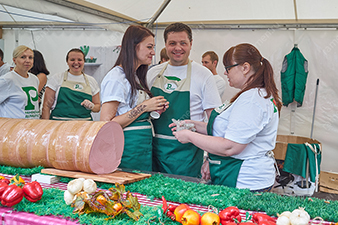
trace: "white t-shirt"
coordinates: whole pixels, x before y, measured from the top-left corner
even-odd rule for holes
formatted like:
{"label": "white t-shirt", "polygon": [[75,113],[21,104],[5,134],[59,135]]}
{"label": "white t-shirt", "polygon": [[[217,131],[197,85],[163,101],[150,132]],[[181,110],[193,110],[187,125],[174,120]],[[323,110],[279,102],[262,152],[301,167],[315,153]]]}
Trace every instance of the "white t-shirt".
{"label": "white t-shirt", "polygon": [[218,75],[215,75],[213,76],[215,80],[217,88],[221,98],[222,98],[223,95],[226,87],[226,82],[221,76],[217,74]]}
{"label": "white t-shirt", "polygon": [[0,76],[4,75],[9,72],[10,72],[10,65],[8,63],[4,63],[0,68]]}
{"label": "white t-shirt", "polygon": [[[208,109],[214,108],[220,105],[221,101],[213,75],[210,70],[203,66],[195,62],[192,62],[191,65],[192,66],[191,71],[190,96],[190,119],[197,121],[203,121],[205,115],[203,112]],[[168,65],[167,69],[164,72],[163,76],[174,76],[182,79],[186,78],[187,72],[187,65],[181,66],[176,66]],[[167,63],[163,63],[159,65],[154,67],[153,67],[148,71],[147,75],[147,79],[148,87],[150,88],[154,82],[156,77]],[[173,106],[174,103],[172,103],[168,107]]]}
{"label": "white t-shirt", "polygon": [[[58,97],[59,90],[63,82],[64,78],[64,72],[60,73],[58,73],[48,77],[47,84],[46,82],[46,87],[48,87],[55,91],[56,92],[55,97],[55,101],[52,107],[52,109],[54,108]],[[91,88],[92,96],[93,96],[100,92],[100,88],[96,80],[91,76],[86,74],[89,84]],[[85,80],[83,75],[72,75],[72,74],[68,72],[68,76],[67,80],[72,81],[78,82],[85,83]]]}
{"label": "white t-shirt", "polygon": [[115,101],[120,102],[117,111],[116,116],[121,115],[129,111],[136,106],[137,101],[138,97],[138,93],[137,91],[134,97],[132,106],[130,106],[131,100],[131,86],[129,82],[126,78],[125,74],[122,68],[117,66],[110,70],[104,78],[101,83],[101,100],[102,104],[106,102]]}
{"label": "white t-shirt", "polygon": [[38,92],[39,79],[34,75],[28,72],[28,79],[21,76],[14,71],[12,71],[0,77],[0,117],[14,118],[39,119],[40,115],[39,115]]}
{"label": "white t-shirt", "polygon": [[247,144],[246,148],[238,155],[234,155],[231,157],[244,160],[238,178],[236,188],[249,188],[253,190],[261,189],[273,185],[275,176],[274,160],[271,158],[264,155],[275,148],[279,118],[277,108],[273,103],[270,98],[265,99],[266,91],[263,89],[254,88],[242,93],[229,108],[216,117],[213,129],[213,136],[219,136],[241,144]]}

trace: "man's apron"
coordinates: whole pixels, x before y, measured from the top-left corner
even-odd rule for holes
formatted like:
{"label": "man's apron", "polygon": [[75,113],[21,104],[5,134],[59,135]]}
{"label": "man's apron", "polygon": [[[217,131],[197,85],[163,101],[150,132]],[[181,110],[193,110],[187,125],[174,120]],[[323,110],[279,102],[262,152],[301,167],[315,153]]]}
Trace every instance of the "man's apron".
{"label": "man's apron", "polygon": [[159,172],[196,177],[200,176],[200,172],[203,161],[203,151],[192,144],[193,143],[182,144],[174,137],[170,128],[168,127],[173,118],[182,120],[186,119],[190,119],[190,93],[191,71],[191,63],[189,59],[187,71],[187,77],[181,81],[175,77],[165,77],[163,74],[168,65],[168,63],[156,77],[151,91],[154,96],[162,96],[170,102],[170,106],[166,111],[162,113],[160,118],[153,121],[155,130],[155,136],[153,142],[153,170]]}
{"label": "man's apron", "polygon": [[85,83],[67,80],[68,76],[68,70],[64,74],[64,79],[59,91],[55,108],[51,111],[50,119],[55,120],[92,120],[91,114],[91,110],[86,109],[86,108],[80,104],[86,99],[92,101],[92,94],[90,85],[88,79],[85,74],[83,74],[85,81]]}
{"label": "man's apron", "polygon": [[[121,168],[126,168],[145,171],[152,171],[152,143],[153,135],[152,126],[151,122],[149,118],[149,112],[144,112],[133,122],[125,128],[123,129],[124,133],[125,142],[124,149],[121,162],[119,166]],[[139,97],[136,105],[137,105],[150,98],[149,97],[146,92],[139,90]]]}
{"label": "man's apron", "polygon": [[[236,187],[237,180],[241,166],[244,160],[236,159],[232,157],[228,157],[220,156],[209,153],[208,159],[209,163],[210,173],[212,183],[218,185],[224,185],[230,187]],[[221,106],[214,109],[211,114],[208,122],[207,129],[208,135],[213,135],[212,131],[213,129],[213,125],[214,121],[217,116],[228,108],[232,104],[222,104]]]}

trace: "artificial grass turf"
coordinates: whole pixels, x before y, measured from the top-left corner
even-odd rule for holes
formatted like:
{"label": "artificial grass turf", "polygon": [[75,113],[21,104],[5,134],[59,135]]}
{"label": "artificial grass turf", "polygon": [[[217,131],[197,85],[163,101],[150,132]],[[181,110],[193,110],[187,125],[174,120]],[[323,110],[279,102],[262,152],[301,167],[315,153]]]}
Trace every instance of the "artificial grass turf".
{"label": "artificial grass turf", "polygon": [[[256,211],[263,211],[270,215],[275,216],[285,211],[292,211],[299,207],[304,207],[312,219],[318,216],[327,221],[331,221],[338,222],[338,201],[327,201],[315,198],[294,197],[290,196],[283,196],[273,193],[253,193],[246,189],[242,189],[230,188],[225,186],[204,184],[188,182],[178,179],[167,177],[161,174],[155,174],[149,178],[130,184],[125,185],[126,191],[135,192],[148,196],[149,199],[159,198],[163,195],[169,201],[207,206],[211,205],[219,209],[223,209],[229,206],[236,206],[241,209]],[[52,204],[40,206],[41,208],[48,209],[49,213],[43,215],[60,215],[66,217],[79,219],[80,223],[93,224],[145,224],[150,218],[159,216],[158,211],[160,207],[141,206],[141,212],[145,215],[142,219],[136,223],[125,215],[103,223],[105,215],[82,215],[78,217],[72,214],[72,208],[63,202],[63,191],[56,189],[44,189],[45,192],[42,200],[36,203],[31,203],[27,201],[20,203],[14,207],[19,211],[34,212],[36,215],[36,210],[28,211],[31,204],[37,204],[33,207],[39,207],[40,204],[44,204],[47,198]],[[114,185],[110,184],[97,182],[98,187],[104,189],[108,189]],[[18,168],[7,168],[6,172],[0,172],[15,175]],[[68,182],[73,179],[61,177],[61,182]],[[54,190],[50,200],[48,192]],[[166,224],[177,224],[179,223],[167,221]],[[32,174],[37,173],[35,167]],[[151,223],[155,225],[161,223]],[[28,176],[29,172],[25,171]],[[101,222],[95,222],[96,220]]]}

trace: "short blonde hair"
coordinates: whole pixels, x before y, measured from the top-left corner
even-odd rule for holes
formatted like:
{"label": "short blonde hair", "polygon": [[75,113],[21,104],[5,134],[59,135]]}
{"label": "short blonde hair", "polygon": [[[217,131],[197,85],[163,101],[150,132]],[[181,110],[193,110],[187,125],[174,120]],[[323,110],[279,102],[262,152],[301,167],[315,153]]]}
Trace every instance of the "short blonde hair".
{"label": "short blonde hair", "polygon": [[21,46],[16,47],[13,52],[13,58],[16,58],[20,56],[27,50],[31,50],[32,52],[34,51],[30,48],[24,45],[19,45]]}

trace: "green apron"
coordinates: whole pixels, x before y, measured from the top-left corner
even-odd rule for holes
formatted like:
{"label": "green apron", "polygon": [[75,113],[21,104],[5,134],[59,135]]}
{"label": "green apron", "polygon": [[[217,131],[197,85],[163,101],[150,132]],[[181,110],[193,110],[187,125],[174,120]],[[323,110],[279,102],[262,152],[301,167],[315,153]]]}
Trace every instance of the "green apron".
{"label": "green apron", "polygon": [[284,57],[281,73],[282,102],[284,106],[287,106],[295,100],[297,103],[297,107],[302,106],[305,91],[306,87],[306,83],[308,74],[308,62],[297,47],[294,47],[290,53]]}
{"label": "green apron", "polygon": [[193,143],[182,144],[174,137],[171,130],[168,126],[172,121],[173,118],[182,120],[186,119],[190,119],[190,93],[191,71],[191,63],[189,59],[187,71],[187,76],[185,79],[181,80],[174,77],[165,77],[163,74],[168,65],[168,63],[156,77],[151,91],[154,96],[162,96],[170,102],[170,106],[166,111],[162,113],[160,118],[154,121],[155,136],[153,142],[153,171],[165,173],[189,176],[195,177],[199,177],[201,168],[203,161],[203,151],[192,144]]}
{"label": "green apron", "polygon": [[[220,185],[224,185],[230,187],[236,187],[237,180],[241,166],[244,160],[236,159],[232,157],[228,157],[220,156],[209,153],[208,156],[211,180],[213,184]],[[216,108],[212,111],[207,125],[207,129],[208,135],[213,135],[212,131],[213,129],[213,125],[214,121],[217,116],[228,108],[232,104],[222,104],[221,106]]]}
{"label": "green apron", "polygon": [[[124,142],[124,149],[120,165],[118,166],[121,168],[125,168],[146,171],[152,171],[152,145],[153,133],[152,126],[151,122],[149,118],[149,112],[145,112],[139,116],[136,120],[129,125],[123,129],[125,141]],[[148,98],[149,98],[146,92],[139,90],[139,97],[136,105],[141,103]]]}
{"label": "green apron", "polygon": [[91,114],[91,110],[86,109],[86,108],[80,104],[86,99],[92,101],[92,97],[91,88],[88,79],[85,74],[83,74],[85,81],[85,83],[67,80],[68,76],[68,70],[64,74],[64,79],[59,91],[55,108],[51,111],[50,119],[55,120],[92,120]]}

